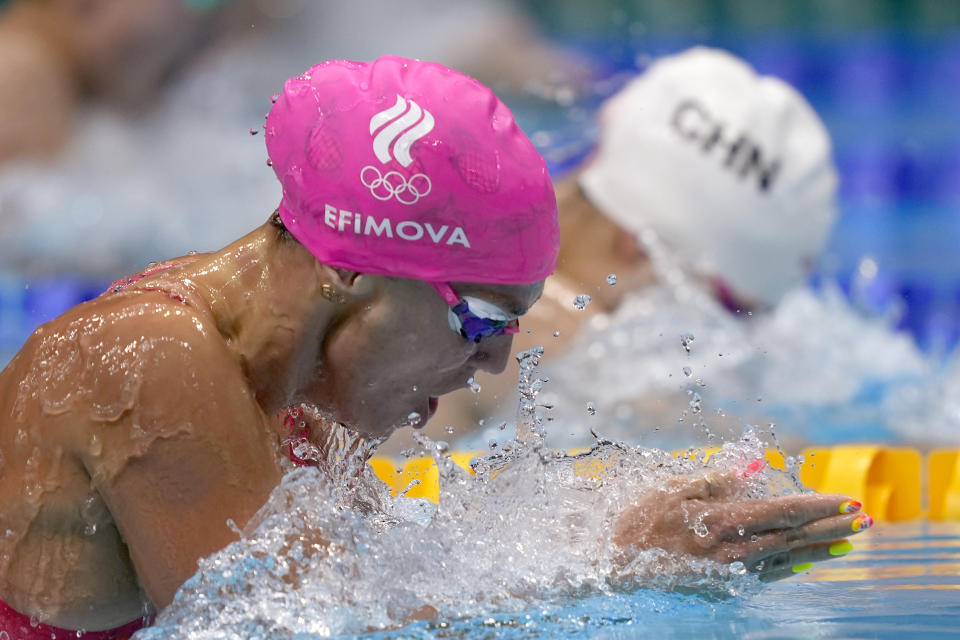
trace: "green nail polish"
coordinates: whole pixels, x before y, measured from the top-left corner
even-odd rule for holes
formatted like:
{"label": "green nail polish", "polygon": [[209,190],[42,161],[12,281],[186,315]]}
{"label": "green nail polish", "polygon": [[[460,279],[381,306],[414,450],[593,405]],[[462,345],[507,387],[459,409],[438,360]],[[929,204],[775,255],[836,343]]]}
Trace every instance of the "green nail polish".
{"label": "green nail polish", "polygon": [[850,552],[853,548],[851,543],[847,541],[832,543],[829,548],[829,552],[831,556],[840,556],[845,555]]}
{"label": "green nail polish", "polygon": [[813,563],[806,563],[802,564],[795,565],[792,569],[793,573],[799,573],[810,570],[814,567]]}

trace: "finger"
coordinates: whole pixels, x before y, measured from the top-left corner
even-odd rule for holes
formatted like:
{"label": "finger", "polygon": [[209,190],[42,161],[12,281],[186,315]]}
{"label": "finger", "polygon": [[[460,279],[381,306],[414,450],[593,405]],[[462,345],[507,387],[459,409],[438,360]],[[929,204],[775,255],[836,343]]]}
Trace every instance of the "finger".
{"label": "finger", "polygon": [[752,534],[762,532],[800,527],[811,522],[839,514],[857,514],[861,507],[860,503],[842,495],[807,493],[760,500],[745,500],[726,505],[721,513],[716,516]]}
{"label": "finger", "polygon": [[722,473],[709,472],[699,477],[691,479],[684,493],[685,497],[689,499],[702,499],[702,500],[731,497],[735,495],[742,486],[742,475],[735,472]]}
{"label": "finger", "polygon": [[853,547],[847,540],[839,540],[827,543],[821,543],[792,551],[784,554],[785,558],[771,558],[760,564],[758,577],[764,582],[772,582],[807,573],[815,568],[815,563],[842,557],[851,551]]}
{"label": "finger", "polygon": [[852,515],[834,516],[821,519],[796,528],[780,530],[752,536],[746,547],[752,550],[751,561],[761,560],[765,557],[822,542],[835,541],[866,530],[874,524],[872,518],[866,514],[850,514]]}
{"label": "finger", "polygon": [[820,563],[844,556],[853,550],[853,545],[846,539],[817,543],[769,555],[761,559],[751,561],[747,566],[748,570],[762,574],[777,574],[785,572],[797,573],[809,570],[813,563]]}
{"label": "finger", "polygon": [[773,582],[794,577],[807,572],[813,569],[813,565],[808,565],[810,566],[784,569],[778,571],[766,573],[762,573],[758,575],[760,580],[765,583]]}

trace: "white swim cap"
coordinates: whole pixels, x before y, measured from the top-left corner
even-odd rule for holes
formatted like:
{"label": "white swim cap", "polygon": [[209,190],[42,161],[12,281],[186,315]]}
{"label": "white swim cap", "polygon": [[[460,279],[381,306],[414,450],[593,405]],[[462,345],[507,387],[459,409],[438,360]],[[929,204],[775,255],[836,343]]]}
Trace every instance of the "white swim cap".
{"label": "white swim cap", "polygon": [[739,296],[774,306],[786,289],[801,283],[824,244],[835,215],[836,176],[828,132],[809,104],[796,90],[777,78],[759,75],[745,62],[721,50],[699,47],[659,60],[602,106],[599,147],[579,179],[587,198],[617,224],[639,235],[651,229],[680,260],[698,272],[721,279]]}

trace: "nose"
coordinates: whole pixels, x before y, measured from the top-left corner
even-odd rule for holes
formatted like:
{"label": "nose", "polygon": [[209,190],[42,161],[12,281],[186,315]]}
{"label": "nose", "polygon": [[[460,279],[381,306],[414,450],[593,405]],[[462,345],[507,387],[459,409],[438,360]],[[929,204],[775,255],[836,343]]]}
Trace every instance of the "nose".
{"label": "nose", "polygon": [[487,338],[481,340],[471,359],[478,369],[494,375],[502,373],[506,368],[511,351],[513,339],[511,333]]}

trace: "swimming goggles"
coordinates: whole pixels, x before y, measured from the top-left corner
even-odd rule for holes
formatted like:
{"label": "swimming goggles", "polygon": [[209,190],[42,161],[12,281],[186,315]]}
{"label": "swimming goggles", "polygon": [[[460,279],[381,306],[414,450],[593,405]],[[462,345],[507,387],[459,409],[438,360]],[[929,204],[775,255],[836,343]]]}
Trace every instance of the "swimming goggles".
{"label": "swimming goggles", "polygon": [[451,328],[467,340],[478,343],[484,338],[508,334],[516,334],[519,330],[519,319],[509,314],[490,302],[468,296],[458,296],[447,283],[429,283],[446,302],[451,307],[448,311],[448,320]]}

